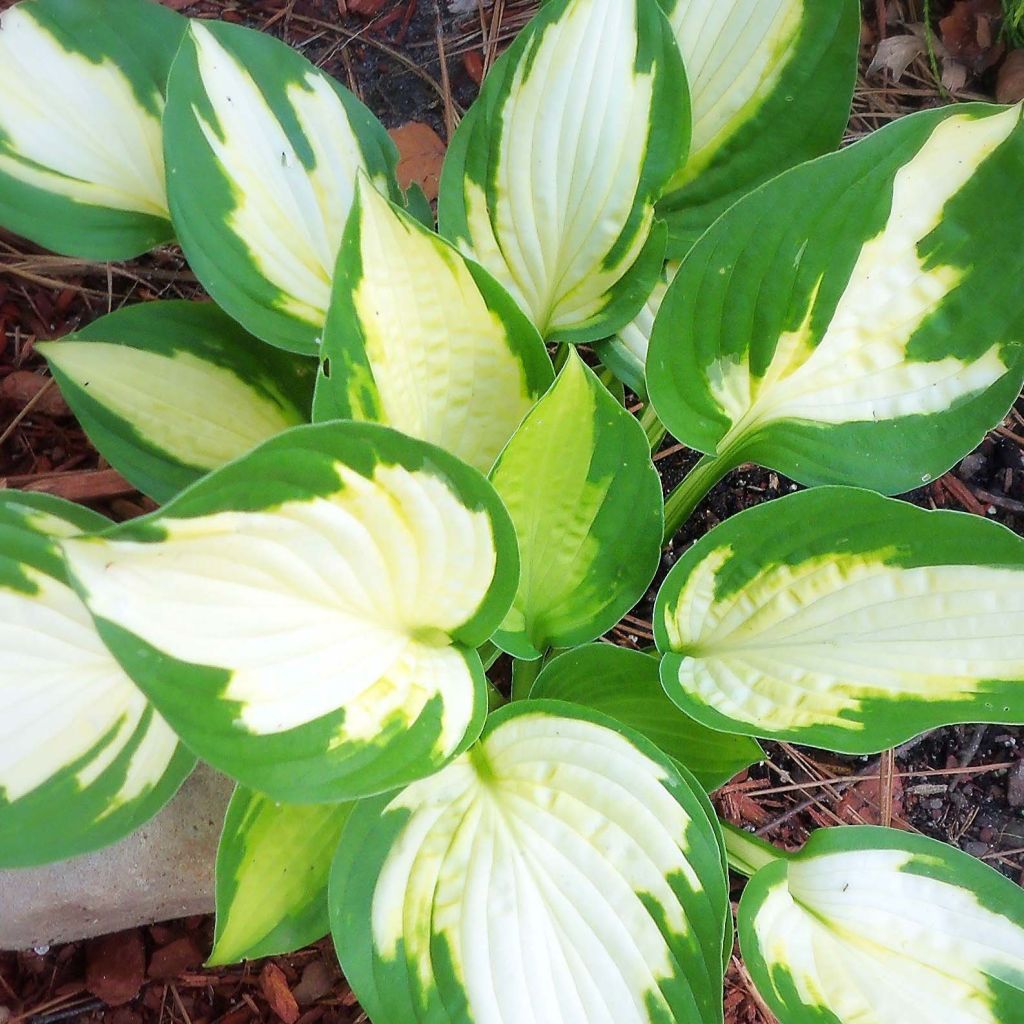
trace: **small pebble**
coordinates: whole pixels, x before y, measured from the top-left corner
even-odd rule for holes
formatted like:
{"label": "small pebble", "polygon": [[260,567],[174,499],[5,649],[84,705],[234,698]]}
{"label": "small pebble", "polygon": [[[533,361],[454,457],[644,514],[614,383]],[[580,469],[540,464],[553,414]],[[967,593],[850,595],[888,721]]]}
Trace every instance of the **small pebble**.
{"label": "small pebble", "polygon": [[973,841],[965,844],[964,848],[965,852],[975,857],[979,857],[983,856],[989,852],[989,847],[987,843]]}
{"label": "small pebble", "polygon": [[33,951],[36,955],[40,956],[44,956],[48,953],[50,949],[50,945],[41,945],[33,947]]}

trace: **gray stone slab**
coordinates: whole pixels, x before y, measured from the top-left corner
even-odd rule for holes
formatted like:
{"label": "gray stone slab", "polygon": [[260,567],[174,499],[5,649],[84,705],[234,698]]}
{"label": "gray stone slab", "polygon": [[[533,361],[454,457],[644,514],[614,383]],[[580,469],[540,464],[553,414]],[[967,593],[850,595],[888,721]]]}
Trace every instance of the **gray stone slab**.
{"label": "gray stone slab", "polygon": [[214,861],[223,815],[232,790],[232,782],[201,764],[174,798],[155,818],[129,837],[105,849],[45,867],[0,871],[0,949],[24,949],[114,932],[133,926],[211,911],[214,904]]}

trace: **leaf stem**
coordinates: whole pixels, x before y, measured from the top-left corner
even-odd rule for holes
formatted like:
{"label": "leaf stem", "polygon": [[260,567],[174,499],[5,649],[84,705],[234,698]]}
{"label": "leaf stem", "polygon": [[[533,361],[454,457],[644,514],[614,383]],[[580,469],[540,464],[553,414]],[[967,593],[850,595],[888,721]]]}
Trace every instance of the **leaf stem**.
{"label": "leaf stem", "polygon": [[640,412],[638,419],[647,436],[652,452],[657,450],[668,431],[660,420],[654,409],[653,404],[648,401]]}
{"label": "leaf stem", "polygon": [[489,640],[486,641],[477,648],[477,652],[480,658],[485,671],[489,669],[503,652]]}
{"label": "leaf stem", "polygon": [[710,491],[724,476],[738,465],[740,460],[728,453],[717,456],[703,455],[684,478],[669,494],[665,503],[665,519],[664,542],[668,542],[690,517],[697,506]]}
{"label": "leaf stem", "polygon": [[777,860],[785,859],[787,854],[764,840],[727,822],[722,822],[726,851],[729,863],[733,870],[748,877],[752,877],[758,870]]}
{"label": "leaf stem", "polygon": [[542,668],[544,659],[540,658],[530,661],[516,658],[513,662],[512,676],[511,701],[527,699],[533,685]]}

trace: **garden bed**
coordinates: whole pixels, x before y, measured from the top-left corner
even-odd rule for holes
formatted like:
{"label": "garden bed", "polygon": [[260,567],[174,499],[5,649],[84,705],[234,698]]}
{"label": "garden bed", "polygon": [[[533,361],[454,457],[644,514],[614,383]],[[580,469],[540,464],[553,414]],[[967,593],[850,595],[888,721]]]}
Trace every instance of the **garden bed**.
{"label": "garden bed", "polygon": [[[800,845],[814,826],[879,822],[932,835],[980,857],[1018,881],[1024,881],[1024,728],[957,726],[936,731],[879,757],[845,757],[779,744],[766,744],[767,759],[723,787],[714,798],[724,816],[790,848]],[[328,941],[297,953],[231,968],[201,969],[213,936],[210,917],[196,916],[87,941],[0,955],[0,1024],[48,1024],[77,1019],[126,1024],[173,1021],[183,1024],[246,1024],[257,1019],[348,1024],[365,1019],[341,977]],[[351,87],[399,137],[406,176],[435,186],[443,146],[433,138],[445,139],[495,55],[535,9],[533,0],[504,3],[452,13],[424,0],[200,0],[191,4],[173,0],[168,5],[192,15],[238,20],[281,36]],[[99,459],[48,378],[32,345],[67,333],[122,305],[159,298],[195,298],[200,290],[175,249],[168,246],[129,264],[109,266],[54,257],[0,233],[0,483],[79,500],[120,521],[154,507]],[[993,3],[933,3],[934,15],[952,17],[931,52],[910,42],[922,17],[922,0],[866,1],[862,73],[848,135],[851,141],[906,113],[953,99],[987,98],[1007,88],[999,42],[984,35]],[[954,470],[906,498],[923,507],[956,509],[990,518],[1024,535],[1024,402]],[[666,551],[656,585],[612,638],[629,647],[650,643],[651,602],[664,573],[691,541],[738,511],[796,489],[788,480],[768,470],[739,468],[718,486]],[[736,958],[728,977],[727,1021],[769,1022]],[[695,457],[667,438],[657,458],[666,488],[678,482]],[[896,84],[892,70],[866,75],[883,37],[908,40],[883,48],[890,70],[900,53],[911,61]],[[876,12],[889,8],[889,23],[880,30]],[[934,70],[947,79],[937,86]]]}

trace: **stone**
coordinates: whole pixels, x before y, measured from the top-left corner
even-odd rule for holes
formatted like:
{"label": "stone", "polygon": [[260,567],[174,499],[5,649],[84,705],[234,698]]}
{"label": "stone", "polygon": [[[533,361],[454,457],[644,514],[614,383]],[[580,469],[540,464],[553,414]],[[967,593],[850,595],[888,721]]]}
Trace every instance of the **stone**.
{"label": "stone", "polygon": [[158,815],[130,836],[105,849],[44,867],[0,870],[0,949],[25,949],[116,932],[157,921],[210,912],[214,906],[214,866],[220,827],[234,784],[205,765],[200,765],[175,797]]}

